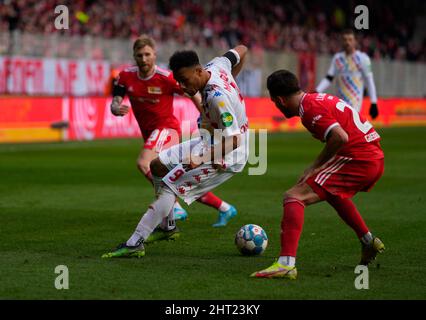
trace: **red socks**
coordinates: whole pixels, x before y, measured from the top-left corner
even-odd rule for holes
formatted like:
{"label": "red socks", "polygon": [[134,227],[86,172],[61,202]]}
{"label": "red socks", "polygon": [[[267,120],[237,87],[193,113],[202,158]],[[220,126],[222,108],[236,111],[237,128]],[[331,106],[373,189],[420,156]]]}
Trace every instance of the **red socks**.
{"label": "red socks", "polygon": [[337,196],[333,196],[329,194],[327,198],[327,202],[337,211],[339,215],[345,222],[348,225],[353,229],[359,238],[365,235],[369,230],[360,214],[351,199],[343,199]]}
{"label": "red socks", "polygon": [[284,208],[283,217],[281,223],[281,251],[280,256],[287,256],[296,257],[296,255],[298,244],[302,230],[304,221],[304,211],[305,205],[300,201],[294,198],[289,198],[284,201]]}
{"label": "red socks", "polygon": [[214,208],[217,209],[219,209],[222,203],[222,200],[216,196],[211,192],[208,192],[202,196],[198,199],[196,200],[199,202]]}
{"label": "red socks", "polygon": [[[304,222],[304,211],[305,205],[300,201],[294,198],[289,198],[284,201],[284,208],[283,217],[281,223],[281,251],[280,256],[287,256],[296,257],[297,248]],[[339,215],[357,234],[358,238],[362,238],[369,230],[360,214],[351,199],[344,199],[327,193],[327,202],[336,210]]]}

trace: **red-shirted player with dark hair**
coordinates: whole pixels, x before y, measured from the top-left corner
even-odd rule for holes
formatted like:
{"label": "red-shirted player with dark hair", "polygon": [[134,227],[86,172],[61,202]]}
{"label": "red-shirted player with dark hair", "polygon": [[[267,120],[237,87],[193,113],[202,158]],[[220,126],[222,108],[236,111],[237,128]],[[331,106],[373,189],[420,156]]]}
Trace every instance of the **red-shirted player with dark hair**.
{"label": "red-shirted player with dark hair", "polygon": [[[150,162],[157,157],[160,151],[180,142],[180,125],[173,113],[173,102],[174,94],[185,95],[170,71],[159,68],[156,64],[155,41],[147,35],[142,35],[133,44],[133,55],[137,65],[120,72],[113,90],[113,100],[111,106],[111,112],[117,116],[125,116],[129,111],[129,106],[121,104],[126,93],[131,103],[133,112],[138,123],[145,143],[137,159],[137,167],[152,184],[152,176],[150,170]],[[179,232],[174,223],[175,219],[186,219],[186,212],[177,201],[172,211],[159,228],[153,233],[148,241],[175,238]],[[213,226],[218,227],[225,226],[230,219],[236,215],[236,209],[210,192],[200,198],[199,202],[220,210],[218,220]],[[192,100],[200,111],[201,98],[198,94]]]}
{"label": "red-shirted player with dark hair", "polygon": [[284,196],[284,211],[281,226],[281,251],[279,259],[269,268],[253,273],[251,277],[264,278],[270,278],[281,277],[296,280],[297,272],[295,265],[296,253],[304,219],[304,207],[325,200],[334,208],[342,219],[353,229],[360,240],[362,248],[360,264],[367,265],[376,258],[377,253],[384,251],[384,245],[380,239],[372,235],[351,199],[357,193],[361,191],[369,191],[383,174],[384,168],[384,154],[380,146],[380,137],[371,124],[347,103],[334,96],[322,93],[308,94],[301,90],[296,76],[287,70],[279,70],[270,75],[267,80],[267,86],[272,100],[280,111],[288,118],[299,116],[303,124],[313,135],[317,139],[325,143],[325,147],[311,166],[306,169],[295,186],[289,189]]}

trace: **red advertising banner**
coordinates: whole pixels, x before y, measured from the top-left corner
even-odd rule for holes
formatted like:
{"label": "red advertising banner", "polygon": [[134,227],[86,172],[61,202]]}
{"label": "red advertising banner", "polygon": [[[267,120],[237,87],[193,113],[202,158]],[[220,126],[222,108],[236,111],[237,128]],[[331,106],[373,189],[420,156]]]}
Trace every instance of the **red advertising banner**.
{"label": "red advertising banner", "polygon": [[59,141],[63,139],[61,130],[52,128],[52,124],[62,121],[63,117],[62,110],[62,99],[58,98],[50,98],[42,97],[38,98],[26,97],[0,97],[0,142],[30,142],[53,141]]}
{"label": "red advertising banner", "polygon": [[[70,124],[65,136],[65,140],[86,140],[114,138],[141,137],[139,126],[132,112],[128,115],[123,117],[116,117],[110,111],[111,98],[94,97],[90,98],[83,98],[74,97],[70,98],[64,98],[64,103],[65,107],[64,120]],[[187,126],[183,128],[184,134],[188,134],[197,128],[198,111],[190,99],[179,97],[174,98],[174,114],[180,122],[187,121]],[[125,100],[124,104],[130,105],[129,101]]]}
{"label": "red advertising banner", "polygon": [[[0,97],[0,142],[24,142],[74,140],[84,140],[137,137],[141,136],[137,122],[132,114],[122,117],[117,117],[111,114],[110,109],[111,98],[101,97],[89,97],[85,98],[75,97],[56,98],[38,97]],[[404,99],[392,98],[378,100],[380,115],[373,123],[378,126],[426,125],[426,99]],[[267,129],[271,131],[287,131],[298,130],[302,128],[298,116],[287,120],[268,98],[245,98],[246,109],[250,129]],[[184,134],[187,135],[197,129],[195,124],[199,114],[192,101],[186,98],[176,97],[174,103],[174,111],[175,115],[181,123],[185,121]],[[369,101],[365,99],[361,113],[368,117]]]}
{"label": "red advertising banner", "polygon": [[110,73],[110,63],[106,61],[57,59],[49,58],[11,57],[4,57],[0,56],[0,94],[50,95],[55,95],[59,96],[68,95],[80,96],[89,95],[103,95]]}
{"label": "red advertising banner", "polygon": [[132,114],[122,117],[117,117],[110,113],[110,107],[111,99],[99,97],[87,98],[69,97],[71,98],[64,98],[65,111],[64,114],[64,120],[70,124],[64,138],[66,140],[91,140],[103,138],[113,138],[140,137],[140,132],[137,122]]}

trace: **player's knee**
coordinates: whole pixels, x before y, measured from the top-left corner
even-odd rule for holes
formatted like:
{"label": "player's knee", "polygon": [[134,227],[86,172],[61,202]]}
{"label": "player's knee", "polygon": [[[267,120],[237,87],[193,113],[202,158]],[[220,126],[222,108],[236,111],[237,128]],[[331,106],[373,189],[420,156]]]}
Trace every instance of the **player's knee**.
{"label": "player's knee", "polygon": [[295,199],[302,203],[302,204],[306,205],[309,204],[305,201],[307,200],[303,193],[297,188],[293,188],[288,190],[284,193],[283,199],[283,203],[285,203],[289,200],[293,200]]}
{"label": "player's knee", "polygon": [[300,195],[292,189],[290,189],[285,192],[283,196],[283,200],[284,202],[289,199],[295,199],[300,200]]}

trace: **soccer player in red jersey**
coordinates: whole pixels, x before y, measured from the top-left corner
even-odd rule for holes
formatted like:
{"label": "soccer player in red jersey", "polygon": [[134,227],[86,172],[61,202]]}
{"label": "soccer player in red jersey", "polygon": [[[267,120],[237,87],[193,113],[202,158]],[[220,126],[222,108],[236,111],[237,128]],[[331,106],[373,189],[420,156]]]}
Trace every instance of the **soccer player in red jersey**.
{"label": "soccer player in red jersey", "polygon": [[[156,49],[155,42],[150,36],[142,35],[134,43],[132,52],[137,66],[127,68],[119,74],[113,90],[113,100],[111,106],[111,112],[117,116],[125,116],[129,111],[130,107],[122,104],[123,98],[127,93],[130,100],[133,112],[138,123],[145,143],[137,159],[137,167],[152,184],[152,176],[150,170],[150,162],[157,157],[160,152],[180,142],[180,125],[173,113],[173,102],[174,94],[183,95],[184,93],[170,71],[162,69],[156,65]],[[238,213],[234,207],[217,197],[211,191],[200,197],[199,202],[220,210],[218,220],[213,226],[218,227],[225,226],[230,219]],[[178,231],[174,223],[175,219],[186,219],[186,212],[177,201],[168,218],[164,220],[161,226],[152,235],[155,240],[164,239],[175,237]],[[201,97],[197,95],[191,99],[200,111]]]}
{"label": "soccer player in red jersey", "polygon": [[379,143],[380,137],[371,124],[353,108],[342,100],[334,96],[322,93],[308,94],[301,90],[296,76],[287,70],[279,70],[270,75],[267,80],[267,86],[272,100],[280,111],[288,118],[299,116],[304,127],[317,139],[325,143],[324,148],[311,166],[306,169],[296,184],[285,192],[283,202],[284,211],[281,226],[281,251],[279,259],[269,268],[253,273],[251,277],[264,278],[271,278],[280,277],[292,279],[296,279],[297,273],[295,265],[297,248],[302,229],[304,218],[304,207],[325,200],[334,208],[347,225],[353,229],[360,240],[362,249],[360,264],[367,265],[376,258],[377,253],[384,251],[384,245],[380,239],[372,235],[351,199],[357,193],[361,191],[368,191],[372,188],[382,175],[384,170],[384,154]]}

